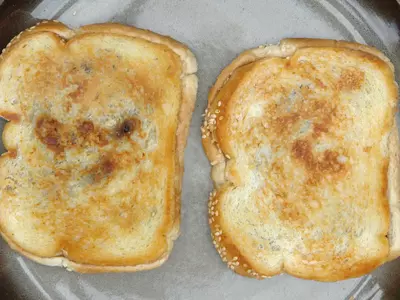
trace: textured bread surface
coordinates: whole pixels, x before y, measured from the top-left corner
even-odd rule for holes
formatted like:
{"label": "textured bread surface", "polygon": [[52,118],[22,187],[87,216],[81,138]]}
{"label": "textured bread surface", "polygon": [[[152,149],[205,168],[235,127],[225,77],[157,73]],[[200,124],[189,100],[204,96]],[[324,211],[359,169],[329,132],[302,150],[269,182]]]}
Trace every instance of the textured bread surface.
{"label": "textured bread surface", "polygon": [[188,48],[168,37],[132,27],[115,24],[99,24],[86,26],[73,30],[60,23],[51,21],[42,23],[22,33],[11,41],[0,58],[0,115],[8,120],[3,133],[3,142],[8,151],[0,157],[0,227],[2,235],[14,249],[36,261],[47,265],[62,266],[79,272],[108,272],[144,270],[159,266],[166,260],[179,233],[181,179],[183,171],[183,154],[197,91],[196,60]]}
{"label": "textured bread surface", "polygon": [[376,49],[359,44],[339,41],[310,39],[286,39],[276,46],[264,46],[244,52],[223,70],[209,94],[209,103],[202,128],[203,145],[212,166],[212,176],[215,187],[209,198],[209,220],[213,242],[223,261],[227,262],[229,268],[240,274],[260,279],[285,272],[301,278],[328,281],[341,280],[366,274],[386,261],[399,255],[400,226],[398,133],[394,118],[397,107],[397,86],[394,80],[393,67],[387,58]]}

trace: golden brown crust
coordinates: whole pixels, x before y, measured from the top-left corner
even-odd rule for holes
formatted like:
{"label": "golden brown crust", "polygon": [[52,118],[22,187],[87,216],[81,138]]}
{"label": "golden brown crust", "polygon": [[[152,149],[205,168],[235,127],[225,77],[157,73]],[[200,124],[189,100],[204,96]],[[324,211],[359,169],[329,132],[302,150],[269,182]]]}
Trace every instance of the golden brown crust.
{"label": "golden brown crust", "polygon": [[0,57],[0,61],[6,57],[7,53],[11,51],[14,45],[30,35],[41,32],[51,32],[64,39],[68,39],[72,38],[75,34],[73,30],[69,29],[68,27],[61,23],[57,21],[43,21],[21,32],[11,40],[8,44],[2,51]]}
{"label": "golden brown crust", "polygon": [[221,229],[221,220],[218,206],[221,196],[229,188],[229,184],[210,193],[208,203],[209,224],[211,231],[211,235],[213,243],[223,262],[227,263],[228,268],[240,275],[258,279],[262,279],[271,277],[263,274],[258,273],[246,257],[246,256],[241,253],[229,236],[225,234]]}
{"label": "golden brown crust", "polygon": [[52,266],[64,267],[69,271],[73,271],[83,273],[101,273],[108,272],[112,273],[119,272],[133,272],[153,269],[158,267],[162,265],[168,258],[168,254],[162,257],[158,260],[148,264],[144,264],[133,266],[103,266],[83,264],[77,263],[70,260],[62,256],[45,258],[34,255],[26,251],[11,240],[8,236],[1,232],[1,235],[11,248],[16,251],[34,261],[43,265]]}
{"label": "golden brown crust", "polygon": [[388,174],[389,180],[389,187],[388,192],[389,196],[391,215],[391,224],[389,233],[389,237],[391,242],[389,255],[388,260],[392,260],[400,256],[400,174],[399,170],[400,162],[400,146],[398,129],[397,122],[394,122],[393,127],[391,133],[389,137],[389,149],[390,161]]}
{"label": "golden brown crust", "polygon": [[383,61],[388,64],[391,70],[394,71],[393,65],[390,61],[382,52],[377,49],[373,47],[353,42],[346,41],[340,40],[318,39],[298,38],[289,38],[287,39],[283,39],[280,44],[284,51],[291,51],[295,49],[298,49],[306,47],[322,47],[345,48],[360,51],[371,54],[379,58]]}
{"label": "golden brown crust", "polygon": [[180,56],[183,66],[183,73],[187,75],[195,73],[197,70],[197,63],[195,58],[193,54],[187,46],[169,37],[160,35],[151,31],[115,23],[106,23],[102,24],[93,24],[80,27],[77,31],[78,33],[100,32],[107,33],[120,34],[133,37],[144,39],[150,41],[154,43],[166,45],[173,51]]}
{"label": "golden brown crust", "polygon": [[[351,42],[314,39],[285,39],[277,46],[263,46],[245,51],[235,59],[221,72],[209,93],[208,104],[202,129],[202,143],[207,156],[212,166],[212,173],[215,189],[210,195],[209,204],[209,221],[213,243],[224,262],[227,262],[229,268],[242,275],[259,279],[265,278],[280,273],[275,271],[268,272],[259,270],[256,266],[252,265],[247,257],[239,251],[229,236],[223,232],[220,215],[221,200],[225,192],[240,183],[240,171],[225,168],[230,164],[230,151],[229,146],[224,136],[218,136],[219,131],[224,132],[224,121],[227,117],[225,112],[229,110],[228,106],[231,92],[246,79],[246,73],[255,65],[254,63],[267,58],[280,57],[290,57],[300,48],[320,47],[330,49],[350,49],[358,52],[369,60],[374,61],[385,75],[387,86],[391,87],[390,98],[397,98],[397,90],[393,82],[393,66],[383,54],[375,48]],[[372,259],[367,261],[361,262],[350,272],[337,273],[333,275],[323,273],[319,274],[312,271],[300,271],[285,265],[284,270],[290,274],[301,278],[325,281],[333,281],[360,276],[369,272],[383,262],[379,259]],[[398,139],[396,145],[392,146],[390,152],[390,160],[389,177],[398,179],[396,157],[398,161]],[[342,89],[356,89],[361,85],[353,79],[357,76],[343,74],[343,81],[338,83]],[[314,165],[313,161],[308,159],[305,145],[298,145],[297,150],[300,159],[305,161],[305,165],[321,171],[323,166]],[[393,182],[388,182],[393,191],[391,197],[397,204],[400,193],[399,185]],[[395,254],[391,248],[391,258],[400,255],[397,248]],[[231,88],[223,90],[228,81]],[[393,116],[388,116],[390,126]],[[334,165],[325,166],[335,169]],[[389,215],[384,217],[389,221]],[[331,161],[336,163],[336,158]],[[324,162],[330,161],[324,158]],[[218,130],[215,129],[218,123]],[[400,243],[396,245],[400,248]],[[397,147],[395,152],[392,150]]]}
{"label": "golden brown crust", "polygon": [[217,78],[215,84],[211,87],[209,92],[208,99],[209,105],[216,96],[219,91],[229,79],[236,69],[247,64],[249,64],[263,58],[272,57],[285,57],[287,53],[282,51],[280,47],[274,45],[266,46],[263,45],[257,48],[247,50],[242,53],[231,62],[228,66],[223,69]]}
{"label": "golden brown crust", "polygon": [[335,40],[323,39],[299,38],[289,38],[287,39],[283,39],[278,46],[274,45],[262,45],[257,48],[246,50],[237,57],[226,67],[220,73],[214,85],[211,87],[208,98],[209,102],[213,100],[218,92],[237,68],[263,58],[272,57],[287,57],[293,54],[298,49],[306,47],[322,47],[345,48],[362,51],[376,56],[388,64],[393,71],[395,69],[389,59],[380,51],[373,47],[352,42]]}
{"label": "golden brown crust", "polygon": [[[182,85],[178,126],[176,131],[175,144],[176,162],[173,196],[174,194],[175,204],[171,206],[171,222],[166,225],[169,229],[166,239],[167,245],[167,251],[160,256],[157,260],[145,263],[123,266],[85,264],[77,263],[63,256],[51,257],[42,257],[33,254],[18,245],[2,230],[2,235],[12,248],[33,260],[46,265],[55,266],[63,266],[70,270],[86,273],[137,271],[151,269],[160,265],[166,261],[172,249],[173,241],[179,236],[181,179],[183,172],[183,160],[184,150],[188,134],[188,130],[196,98],[197,86],[197,78],[195,74],[197,67],[196,59],[190,50],[184,45],[176,41],[169,37],[159,35],[149,31],[128,26],[116,24],[97,24],[84,26],[75,31],[56,21],[45,21],[21,33],[11,41],[0,57],[0,62],[9,55],[16,44],[23,42],[25,38],[32,38],[32,35],[39,34],[42,32],[53,33],[55,39],[60,39],[60,41],[76,39],[83,34],[99,33],[126,36],[138,38],[153,43],[163,45],[167,47],[179,56],[181,63],[181,87]],[[7,124],[3,133],[3,137],[16,128],[19,117],[9,112],[5,111],[2,116],[13,122]],[[6,144],[9,152],[2,156],[9,156],[14,153],[13,144]],[[10,140],[4,137],[5,144],[6,143]],[[104,165],[104,168],[109,168],[113,166]],[[47,141],[52,144],[52,140]]]}
{"label": "golden brown crust", "polygon": [[[182,104],[179,115],[179,123],[176,135],[177,135],[177,153],[178,157],[177,166],[177,172],[181,175],[176,177],[176,181],[177,191],[177,199],[180,199],[181,193],[182,178],[184,169],[184,150],[186,146],[187,136],[188,138],[192,113],[194,111],[198,85],[197,76],[193,74],[189,74],[182,79],[183,87],[183,92]],[[179,234],[180,221],[180,217],[179,217],[175,219],[174,230],[171,232],[171,236],[175,236],[175,240]],[[176,206],[176,215],[180,216],[180,201],[177,201]]]}

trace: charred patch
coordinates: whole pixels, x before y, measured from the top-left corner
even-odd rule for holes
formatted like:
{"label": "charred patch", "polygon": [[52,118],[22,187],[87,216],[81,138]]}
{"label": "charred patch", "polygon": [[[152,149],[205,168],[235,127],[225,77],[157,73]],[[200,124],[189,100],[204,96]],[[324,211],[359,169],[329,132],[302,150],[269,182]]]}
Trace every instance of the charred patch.
{"label": "charred patch", "polygon": [[42,143],[46,145],[49,149],[59,153],[67,149],[74,147],[85,147],[89,145],[97,145],[101,147],[107,145],[109,141],[110,132],[103,128],[99,128],[94,125],[92,121],[86,120],[79,122],[75,125],[62,124],[55,119],[48,116],[40,116],[36,122],[35,131],[36,135]]}
{"label": "charred patch", "polygon": [[139,129],[141,124],[139,120],[135,118],[131,118],[123,121],[118,127],[116,132],[116,136],[119,138],[126,136],[130,136],[133,132]]}
{"label": "charred patch", "polygon": [[35,127],[35,133],[39,140],[44,144],[51,150],[55,152],[60,152],[64,150],[64,148],[62,145],[62,124],[55,119],[48,116],[42,116],[37,119]]}

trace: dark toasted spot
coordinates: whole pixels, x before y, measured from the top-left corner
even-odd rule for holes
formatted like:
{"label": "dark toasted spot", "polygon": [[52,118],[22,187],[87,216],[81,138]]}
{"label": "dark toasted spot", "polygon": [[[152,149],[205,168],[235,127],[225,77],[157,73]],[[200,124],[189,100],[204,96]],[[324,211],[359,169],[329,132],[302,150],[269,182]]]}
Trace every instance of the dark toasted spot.
{"label": "dark toasted spot", "polygon": [[298,160],[303,163],[309,172],[309,183],[314,183],[318,182],[323,174],[337,174],[342,172],[346,170],[346,165],[339,162],[337,157],[341,154],[336,151],[331,150],[327,150],[320,154],[316,155],[313,152],[311,143],[307,140],[296,140],[292,146],[292,155]]}
{"label": "dark toasted spot", "polygon": [[115,166],[112,161],[108,160],[105,160],[102,164],[102,170],[105,174],[109,174],[110,173],[114,170]]}
{"label": "dark toasted spot", "polygon": [[138,119],[132,118],[131,119],[127,119],[123,121],[121,125],[118,127],[116,135],[117,135],[117,137],[129,136],[133,131],[135,131],[140,124],[140,122]]}
{"label": "dark toasted spot", "polygon": [[88,143],[92,143],[96,144],[100,146],[104,146],[108,144],[108,141],[107,136],[111,134],[106,130],[100,127],[95,127],[92,121],[86,120],[81,123],[81,124],[77,126],[79,139],[80,137],[81,141],[82,144]]}
{"label": "dark toasted spot", "polygon": [[362,71],[356,68],[349,68],[342,71],[339,80],[337,84],[338,88],[338,89],[351,90],[356,90],[360,89],[363,83],[365,75]]}
{"label": "dark toasted spot", "polygon": [[92,70],[92,69],[87,63],[83,63],[81,66],[81,67],[84,71],[86,74],[90,74]]}
{"label": "dark toasted spot", "polygon": [[37,119],[35,130],[36,136],[40,139],[43,144],[47,145],[49,149],[58,153],[63,151],[72,147],[84,147],[95,144],[99,146],[104,146],[108,144],[108,136],[111,136],[111,133],[105,129],[96,127],[94,125],[91,121],[86,120],[75,126],[73,126],[66,124],[62,124],[53,118],[46,116],[42,116]]}
{"label": "dark toasted spot", "polygon": [[321,134],[326,133],[329,131],[329,124],[331,122],[327,122],[325,123],[317,123],[313,125],[313,136],[315,137],[319,137]]}
{"label": "dark toasted spot", "polygon": [[123,126],[123,131],[124,133],[128,133],[132,130],[131,126],[132,128],[131,122],[125,122]]}
{"label": "dark toasted spot", "polygon": [[109,140],[108,142],[107,136],[107,132],[103,130],[100,130],[94,134],[93,137],[92,141],[96,144],[100,146],[104,146],[108,144]]}
{"label": "dark toasted spot", "polygon": [[320,171],[334,172],[338,172],[342,169],[344,165],[338,162],[338,159],[339,153],[335,151],[330,150],[326,150],[323,154],[321,161],[318,161],[317,167],[318,167]]}
{"label": "dark toasted spot", "polygon": [[45,144],[50,145],[57,145],[58,143],[58,139],[56,137],[48,136],[43,138]]}
{"label": "dark toasted spot", "polygon": [[35,130],[35,134],[43,144],[47,145],[50,150],[57,152],[63,151],[64,147],[61,144],[61,138],[62,124],[55,119],[47,116],[42,116],[37,119]]}
{"label": "dark toasted spot", "polygon": [[101,162],[93,167],[90,171],[90,172],[93,176],[94,182],[98,182],[100,181],[111,174],[116,168],[116,164],[109,158],[104,158]]}
{"label": "dark toasted spot", "polygon": [[85,134],[92,132],[94,130],[94,126],[92,122],[90,121],[83,121],[78,128],[78,129],[80,133]]}

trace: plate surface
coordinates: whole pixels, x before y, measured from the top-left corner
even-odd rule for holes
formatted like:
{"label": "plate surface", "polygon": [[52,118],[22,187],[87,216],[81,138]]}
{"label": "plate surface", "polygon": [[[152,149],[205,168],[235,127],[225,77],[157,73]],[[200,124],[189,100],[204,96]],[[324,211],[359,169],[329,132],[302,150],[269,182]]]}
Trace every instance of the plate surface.
{"label": "plate surface", "polygon": [[125,0],[102,1],[98,0],[61,0],[27,1],[5,0],[0,7],[0,48],[4,47],[13,35],[41,19],[57,19],[73,27],[96,22],[119,22],[149,29],[172,37],[187,44],[197,56],[199,67],[199,86],[198,97],[185,156],[185,171],[183,183],[181,236],[176,242],[170,259],[161,267],[155,270],[137,273],[85,275],[68,272],[60,268],[53,268],[39,265],[12,252],[4,241],[0,240],[0,294],[2,299],[114,299],[314,299],[400,299],[400,259],[387,264],[368,276],[336,283],[321,283],[302,280],[283,275],[261,281],[241,277],[230,271],[221,261],[212,245],[207,222],[207,201],[212,185],[209,175],[210,167],[201,147],[200,126],[207,99],[207,93],[222,68],[243,50],[263,44],[273,44],[285,37],[315,37],[352,40],[375,46],[385,52],[395,65],[398,81],[400,69],[400,9],[395,0],[357,1],[344,0],[330,1],[263,0],[231,1],[196,0],[189,1]]}

